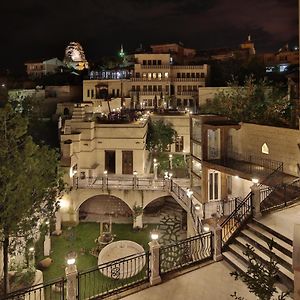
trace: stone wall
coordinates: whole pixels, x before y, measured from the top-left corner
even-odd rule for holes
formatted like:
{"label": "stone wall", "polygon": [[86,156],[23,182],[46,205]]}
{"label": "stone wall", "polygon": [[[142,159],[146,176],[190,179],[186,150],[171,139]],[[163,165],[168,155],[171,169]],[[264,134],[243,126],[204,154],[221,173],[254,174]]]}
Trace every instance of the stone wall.
{"label": "stone wall", "polygon": [[[300,134],[299,130],[293,129],[283,128],[253,124],[246,123],[242,123],[241,129],[237,130],[230,130],[230,136],[232,136],[232,150],[241,153],[247,153],[263,157],[269,159],[280,161],[284,163],[284,172],[298,177],[297,165],[300,161],[300,151],[298,145],[300,142]],[[262,153],[262,147],[265,142],[269,150],[269,154]]]}

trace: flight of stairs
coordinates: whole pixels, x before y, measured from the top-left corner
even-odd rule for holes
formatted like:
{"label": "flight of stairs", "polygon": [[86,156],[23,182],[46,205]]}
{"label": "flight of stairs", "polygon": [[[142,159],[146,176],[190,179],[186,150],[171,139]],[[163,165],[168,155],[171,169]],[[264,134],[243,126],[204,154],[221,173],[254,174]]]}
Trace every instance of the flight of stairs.
{"label": "flight of stairs", "polygon": [[293,286],[294,276],[292,268],[292,254],[293,248],[291,240],[282,235],[261,223],[255,220],[248,224],[239,234],[227,248],[226,252],[223,252],[223,257],[225,261],[229,263],[232,267],[238,271],[243,272],[247,272],[247,258],[244,254],[247,244],[254,246],[255,254],[262,262],[269,260],[268,252],[270,251],[268,245],[273,238],[273,251],[275,254],[276,259],[278,263],[279,273],[278,284],[277,289],[293,291]]}
{"label": "flight of stairs", "polygon": [[300,190],[299,186],[287,185],[285,186],[279,186],[274,189],[261,203],[261,210],[263,213],[272,210],[285,207],[290,205],[298,201],[300,201]]}

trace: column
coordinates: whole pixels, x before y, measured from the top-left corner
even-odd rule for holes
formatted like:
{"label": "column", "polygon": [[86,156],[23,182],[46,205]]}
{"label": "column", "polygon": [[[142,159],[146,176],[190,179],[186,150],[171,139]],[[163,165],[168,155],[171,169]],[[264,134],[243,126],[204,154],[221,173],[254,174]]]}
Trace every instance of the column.
{"label": "column", "polygon": [[70,264],[72,265],[67,265],[66,269],[65,267],[65,271],[67,282],[66,286],[67,294],[67,300],[76,300],[77,296],[77,274],[78,274],[76,265],[74,264]]}
{"label": "column", "polygon": [[214,229],[214,253],[213,257],[214,261],[218,261],[222,260],[222,229],[217,223]]}
{"label": "column", "polygon": [[254,209],[253,214],[253,215],[255,219],[259,219],[262,215],[261,216],[260,205],[260,190],[258,185],[256,184],[255,184],[250,187],[251,188],[252,196],[252,204]]}
{"label": "column", "polygon": [[48,232],[45,236],[44,245],[44,256],[50,256],[51,246],[51,240],[50,235]]}
{"label": "column", "polygon": [[160,254],[160,246],[157,240],[152,240],[152,241],[148,243],[150,250],[150,268],[151,272],[150,277],[150,285],[155,285],[160,283],[161,281],[161,279],[159,271],[160,267],[159,269],[160,260],[159,262]]}
{"label": "column", "polygon": [[59,211],[58,210],[55,214],[55,221],[56,221],[55,225],[55,229],[54,234],[57,235],[61,235],[62,231],[61,226],[61,212]]}
{"label": "column", "polygon": [[293,247],[293,261],[294,279],[294,300],[300,300],[300,224],[295,224],[294,227]]}

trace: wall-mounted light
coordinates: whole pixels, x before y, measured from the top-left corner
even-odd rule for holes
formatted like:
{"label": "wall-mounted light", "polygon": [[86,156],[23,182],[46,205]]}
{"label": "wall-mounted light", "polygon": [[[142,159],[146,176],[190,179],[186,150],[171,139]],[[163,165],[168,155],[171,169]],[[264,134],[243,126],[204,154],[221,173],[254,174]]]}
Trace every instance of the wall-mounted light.
{"label": "wall-mounted light", "polygon": [[259,182],[260,181],[256,178],[252,178],[252,183],[254,184],[258,184]]}

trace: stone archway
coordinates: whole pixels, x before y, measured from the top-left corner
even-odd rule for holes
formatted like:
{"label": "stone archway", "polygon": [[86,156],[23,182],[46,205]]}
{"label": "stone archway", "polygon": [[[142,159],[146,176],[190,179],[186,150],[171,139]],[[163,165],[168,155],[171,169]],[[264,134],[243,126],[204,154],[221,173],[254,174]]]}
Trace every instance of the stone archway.
{"label": "stone archway", "polygon": [[130,207],[121,199],[115,196],[109,195],[96,195],[89,198],[82,203],[79,208],[79,221],[101,222],[105,222],[112,218],[113,223],[132,223],[132,211]]}
{"label": "stone archway", "polygon": [[148,223],[157,224],[158,229],[160,232],[160,243],[164,245],[176,242],[186,237],[187,219],[187,215],[186,211],[182,208],[172,196],[163,196],[155,199],[146,205],[144,209],[143,216],[143,222]]}

